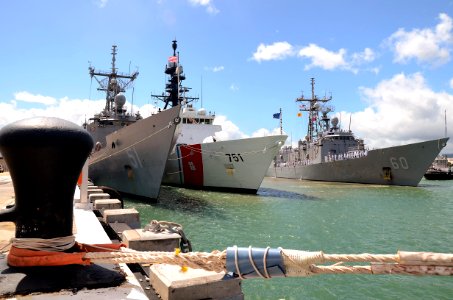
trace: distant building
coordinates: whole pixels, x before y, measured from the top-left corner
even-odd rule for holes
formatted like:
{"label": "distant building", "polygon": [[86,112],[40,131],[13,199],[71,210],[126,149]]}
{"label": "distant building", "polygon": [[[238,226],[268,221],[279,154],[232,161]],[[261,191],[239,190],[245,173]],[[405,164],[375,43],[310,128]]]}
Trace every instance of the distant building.
{"label": "distant building", "polygon": [[453,157],[447,157],[448,163],[453,166]]}

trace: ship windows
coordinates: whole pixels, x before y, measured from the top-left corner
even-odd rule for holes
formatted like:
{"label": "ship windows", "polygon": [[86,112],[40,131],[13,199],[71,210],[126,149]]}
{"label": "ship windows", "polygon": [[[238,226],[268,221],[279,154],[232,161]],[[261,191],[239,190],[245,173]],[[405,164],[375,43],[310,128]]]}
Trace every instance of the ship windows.
{"label": "ship windows", "polygon": [[209,125],[212,124],[212,120],[211,119],[195,118],[183,118],[182,121],[183,124],[205,124]]}

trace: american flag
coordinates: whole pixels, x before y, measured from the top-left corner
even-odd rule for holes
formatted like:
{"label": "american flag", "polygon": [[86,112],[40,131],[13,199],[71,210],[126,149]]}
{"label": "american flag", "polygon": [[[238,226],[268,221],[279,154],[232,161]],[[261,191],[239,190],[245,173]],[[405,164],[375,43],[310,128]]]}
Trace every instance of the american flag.
{"label": "american flag", "polygon": [[170,56],[168,59],[169,62],[176,63],[177,61],[177,56]]}

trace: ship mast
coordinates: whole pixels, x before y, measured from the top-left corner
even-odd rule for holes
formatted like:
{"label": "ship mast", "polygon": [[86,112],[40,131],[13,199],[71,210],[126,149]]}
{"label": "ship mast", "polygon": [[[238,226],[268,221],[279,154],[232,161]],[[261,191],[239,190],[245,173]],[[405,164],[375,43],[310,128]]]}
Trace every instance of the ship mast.
{"label": "ship mast", "polygon": [[332,96],[327,97],[319,98],[315,94],[314,86],[315,84],[315,79],[311,77],[311,84],[312,94],[311,98],[305,98],[302,93],[302,96],[297,98],[295,102],[309,102],[308,106],[306,105],[301,105],[300,110],[308,112],[308,130],[307,134],[308,142],[311,142],[315,140],[319,130],[320,130],[319,114],[323,107],[321,104],[323,104],[331,100],[332,100]]}
{"label": "ship mast", "polygon": [[166,94],[162,93],[162,95],[151,95],[151,96],[160,100],[165,103],[164,110],[170,103],[172,107],[176,106],[184,101],[188,102],[191,101],[198,100],[198,97],[187,97],[186,94],[190,89],[190,88],[182,86],[182,83],[186,78],[184,74],[182,65],[179,62],[179,52],[176,52],[177,46],[177,40],[172,41],[173,56],[169,57],[168,62],[165,68],[165,74],[169,75],[168,83],[166,84],[166,88],[165,90]]}
{"label": "ship mast", "polygon": [[[110,71],[96,71],[95,68],[90,65],[89,68],[89,73],[91,78],[95,78],[99,85],[97,90],[106,92],[106,103],[104,113],[110,115],[118,113],[120,111],[115,111],[114,106],[114,102],[115,96],[129,88],[132,86],[133,82],[137,77],[140,72],[136,71],[131,74],[126,74],[117,72],[116,64],[117,45],[112,45],[112,60],[111,64],[112,66]],[[101,77],[102,79],[97,78]]]}

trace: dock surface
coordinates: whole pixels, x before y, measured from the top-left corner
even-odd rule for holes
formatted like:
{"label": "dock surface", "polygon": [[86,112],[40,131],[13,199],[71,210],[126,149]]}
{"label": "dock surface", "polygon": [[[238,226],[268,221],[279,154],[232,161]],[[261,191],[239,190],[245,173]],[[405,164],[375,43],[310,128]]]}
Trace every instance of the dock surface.
{"label": "dock surface", "polygon": [[[9,172],[0,173],[0,210],[4,209],[7,205],[14,204],[14,197],[15,197],[13,185]],[[0,222],[0,253],[4,252],[9,250],[10,239],[15,236],[15,224],[11,222]]]}

